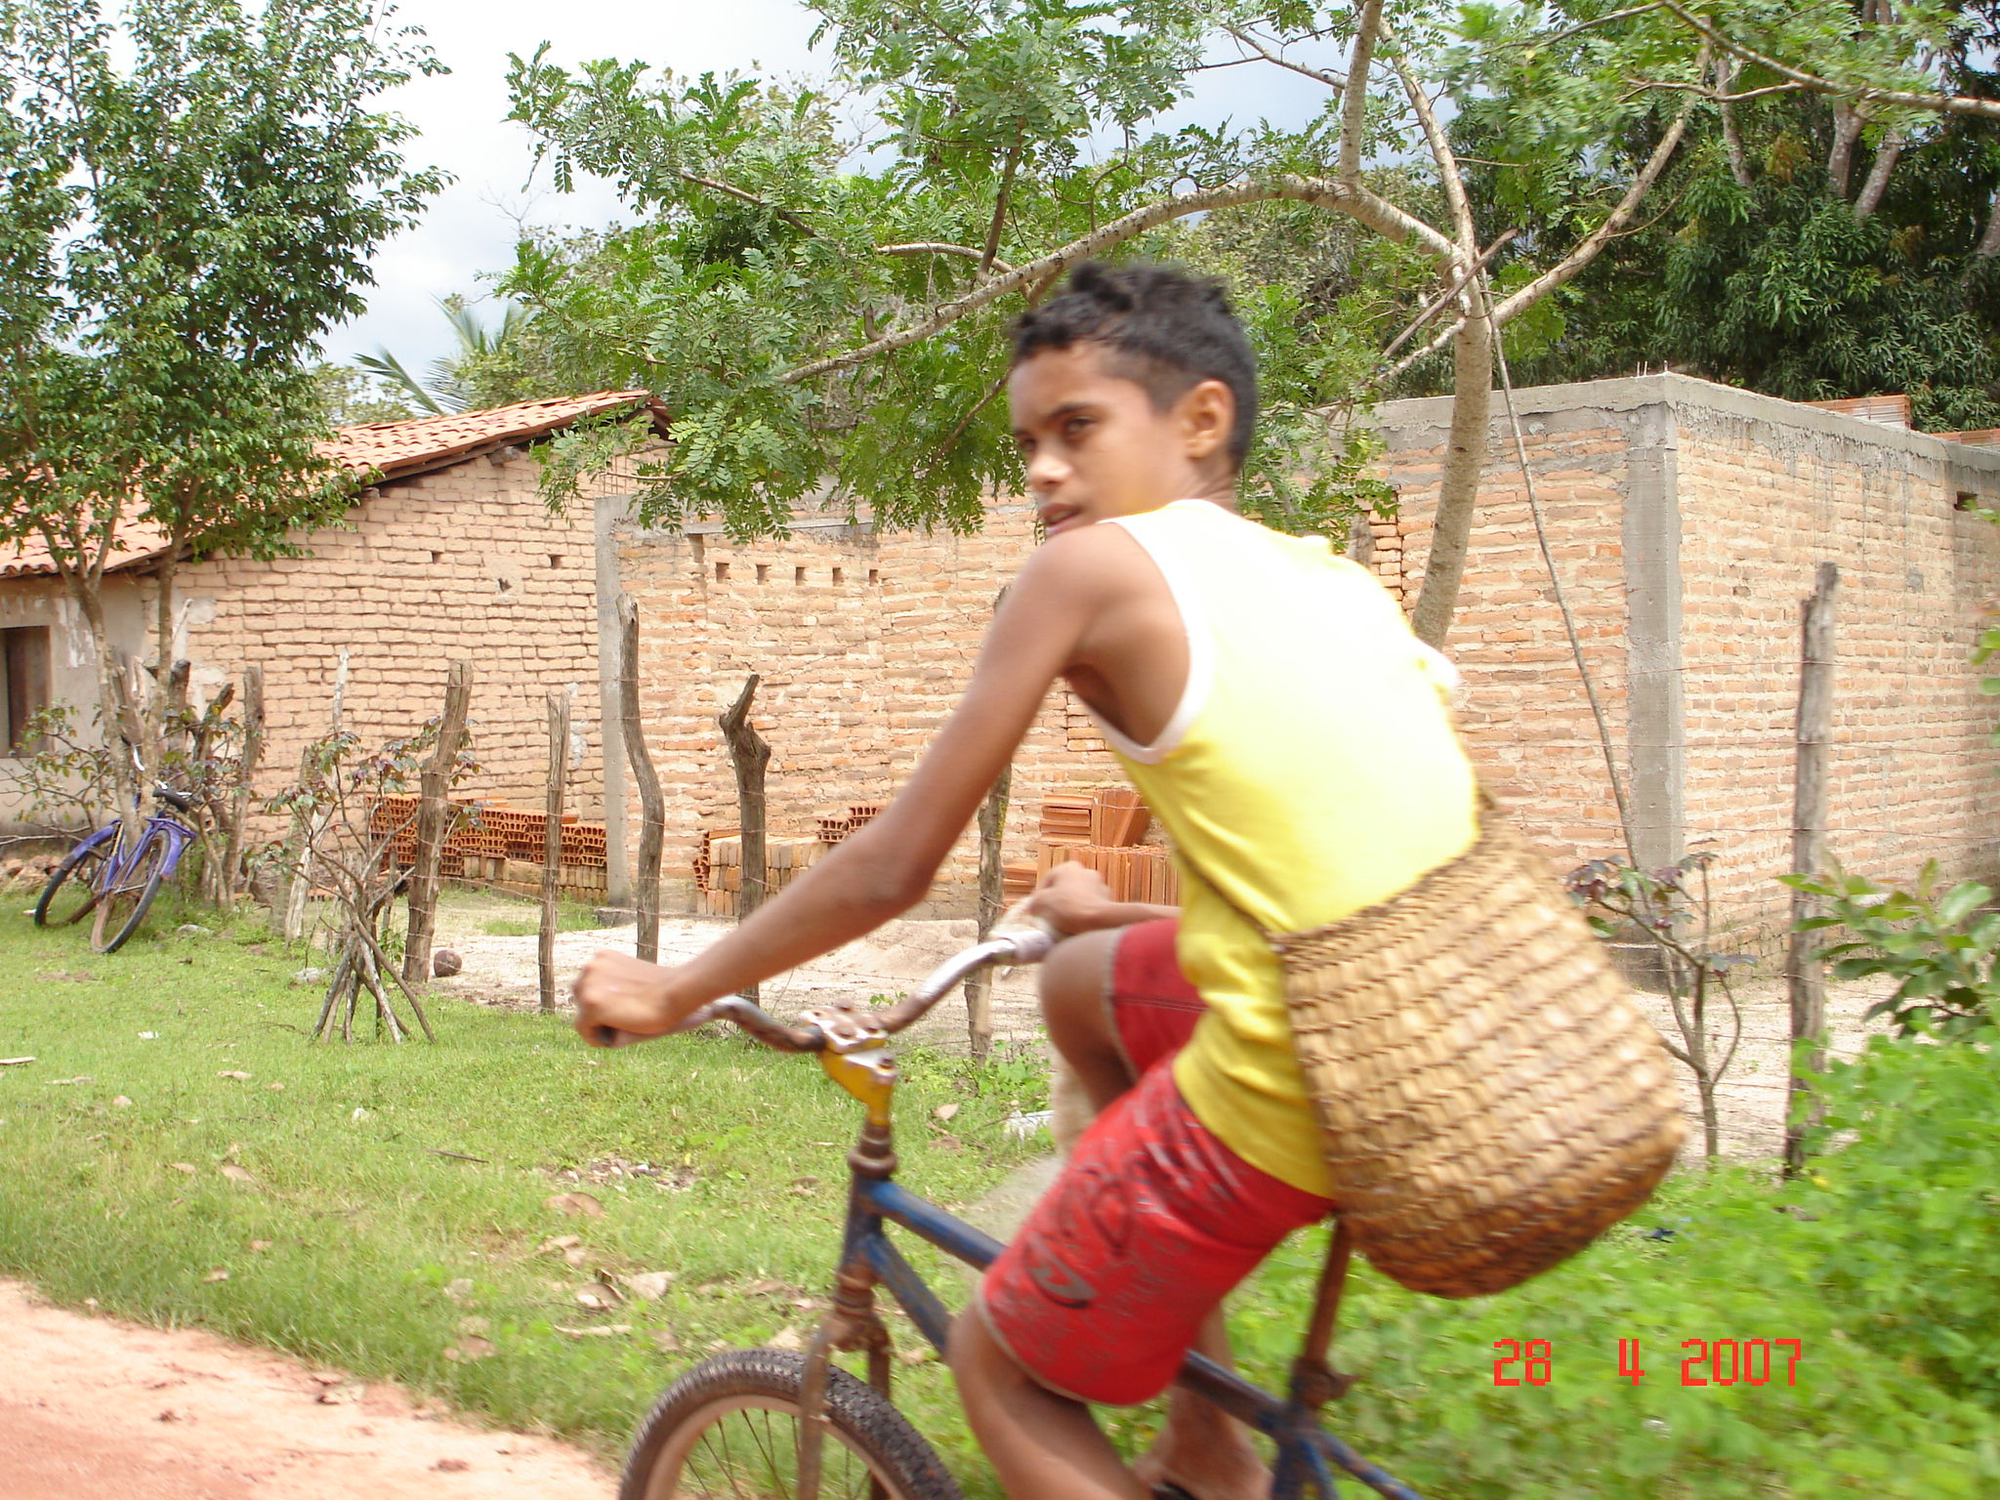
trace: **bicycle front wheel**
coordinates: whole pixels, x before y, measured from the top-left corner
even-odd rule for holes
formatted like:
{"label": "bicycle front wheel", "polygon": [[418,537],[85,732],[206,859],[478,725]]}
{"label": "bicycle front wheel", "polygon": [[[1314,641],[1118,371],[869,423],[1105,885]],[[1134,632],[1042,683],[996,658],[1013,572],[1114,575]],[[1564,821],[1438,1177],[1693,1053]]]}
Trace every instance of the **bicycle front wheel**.
{"label": "bicycle front wheel", "polygon": [[[702,1362],[676,1380],[657,1403],[632,1444],[618,1500],[791,1500],[796,1494],[796,1445],[806,1359],[802,1353],[762,1349],[731,1351]],[[889,1402],[867,1385],[837,1367],[829,1372],[820,1495],[830,1500],[960,1500],[962,1493],[935,1453]]]}
{"label": "bicycle front wheel", "polygon": [[33,915],[34,924],[44,927],[73,925],[92,913],[99,900],[96,884],[106,854],[112,846],[112,839],[101,833],[82,842],[66,856],[51,875],[38,900]]}
{"label": "bicycle front wheel", "polygon": [[97,904],[91,947],[99,953],[114,953],[138,930],[164,879],[171,846],[168,838],[156,831],[142,836],[140,846],[130,864],[123,870]]}

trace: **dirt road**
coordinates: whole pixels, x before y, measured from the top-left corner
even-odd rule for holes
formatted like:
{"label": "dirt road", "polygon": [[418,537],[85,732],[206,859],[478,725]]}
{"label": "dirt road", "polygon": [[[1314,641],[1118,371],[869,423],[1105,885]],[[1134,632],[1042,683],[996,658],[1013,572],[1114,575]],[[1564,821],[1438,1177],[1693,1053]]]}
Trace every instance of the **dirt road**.
{"label": "dirt road", "polygon": [[164,1332],[49,1308],[18,1283],[0,1281],[0,1484],[5,1500],[86,1500],[89,1496],[144,1495],[150,1500],[549,1500],[610,1500],[616,1478],[577,1449],[549,1440],[481,1429],[419,1407],[397,1386],[360,1384],[196,1331]]}

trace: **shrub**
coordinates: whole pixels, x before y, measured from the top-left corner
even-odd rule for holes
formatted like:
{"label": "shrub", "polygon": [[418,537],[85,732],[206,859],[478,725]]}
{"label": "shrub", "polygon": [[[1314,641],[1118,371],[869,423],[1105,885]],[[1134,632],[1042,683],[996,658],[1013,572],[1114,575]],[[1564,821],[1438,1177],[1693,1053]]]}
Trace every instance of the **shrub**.
{"label": "shrub", "polygon": [[1888,1014],[1902,1037],[1929,1032],[1948,1040],[1993,1027],[2000,984],[2000,913],[1987,909],[1992,890],[1975,882],[1963,882],[1938,895],[1939,869],[1934,861],[1925,864],[1912,891],[1901,891],[1837,871],[1827,876],[1781,876],[1783,883],[1828,902],[1825,913],[1799,923],[1800,930],[1846,929],[1853,937],[1822,950],[1820,957],[1834,960],[1833,977],[1844,980],[1889,974],[1899,981],[1892,995],[1868,1009],[1866,1020]]}
{"label": "shrub", "polygon": [[[1816,1183],[1783,1192],[1737,1166],[1674,1176],[1642,1213],[1571,1262],[1502,1296],[1455,1303],[1418,1296],[1360,1268],[1343,1313],[1334,1362],[1362,1380],[1329,1414],[1334,1429],[1432,1500],[1701,1500],[1760,1495],[1805,1499],[1858,1495],[1933,1500],[2000,1493],[2000,1416],[1911,1356],[1917,1331],[1886,1326],[1877,1311],[1916,1294],[1929,1321],[1959,1282],[1944,1271],[1954,1250],[1922,1255],[1908,1276],[1940,1278],[1935,1299],[1895,1285],[1892,1260],[1868,1258],[1848,1272],[1837,1242],[1876,1233],[1876,1209],[1860,1184],[1884,1185],[1858,1158]],[[1322,1236],[1292,1242],[1266,1266],[1231,1317],[1245,1365],[1262,1380],[1282,1380],[1311,1299]],[[1785,1382],[1789,1351],[1776,1346],[1769,1380],[1726,1384],[1682,1385],[1684,1364],[1718,1341],[1800,1340],[1796,1385]],[[1495,1385],[1496,1340],[1548,1341],[1551,1377],[1543,1385]],[[1637,1340],[1641,1380],[1620,1374],[1621,1340]],[[1911,1222],[1897,1236],[1902,1245],[1923,1231]],[[1993,1320],[1989,1298],[1967,1312]]]}
{"label": "shrub", "polygon": [[1819,1089],[1826,1102],[1825,1131],[1855,1133],[1851,1144],[1810,1161],[1808,1174],[1787,1196],[1796,1211],[1809,1216],[1798,1231],[1814,1245],[1818,1283],[1830,1298],[1857,1314],[1869,1347],[1918,1362],[1943,1387],[2000,1411],[2000,1129],[2000,1055],[1983,1043],[1943,1046],[1877,1037],[1854,1064],[1836,1064]]}

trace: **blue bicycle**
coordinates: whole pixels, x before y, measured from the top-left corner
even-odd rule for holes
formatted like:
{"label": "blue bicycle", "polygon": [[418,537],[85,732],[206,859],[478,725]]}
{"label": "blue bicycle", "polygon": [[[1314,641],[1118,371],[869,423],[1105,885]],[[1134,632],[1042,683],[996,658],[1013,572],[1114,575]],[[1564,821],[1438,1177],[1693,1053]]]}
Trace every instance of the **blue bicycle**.
{"label": "blue bicycle", "polygon": [[117,821],[83,839],[49,877],[33,912],[37,926],[70,926],[93,914],[92,948],[99,953],[114,953],[139,929],[161,885],[173,874],[196,832],[178,817],[192,811],[193,800],[170,788],[156,787],[152,796],[158,810],[145,819],[137,836],[128,843],[121,839],[123,824]]}
{"label": "blue bicycle", "polygon": [[[886,1010],[840,1002],[805,1014],[797,1026],[784,1025],[747,999],[726,999],[708,1009],[776,1051],[816,1053],[824,1071],[866,1109],[859,1140],[847,1158],[852,1174],[844,1242],[834,1280],[832,1308],[806,1350],[737,1350],[702,1361],[669,1386],[638,1433],[627,1461],[619,1500],[816,1500],[834,1496],[873,1500],[963,1500],[960,1489],[937,1455],[890,1401],[890,1335],[873,1302],[877,1286],[887,1290],[926,1339],[942,1353],[951,1319],[944,1305],[890,1240],[885,1227],[892,1223],[976,1268],[992,1264],[1001,1243],[896,1184],[891,1109],[898,1072],[885,1044],[982,966],[1036,962],[1052,944],[1044,932],[997,934],[942,965],[905,1000]],[[1338,1228],[1287,1396],[1267,1392],[1213,1361],[1190,1353],[1178,1382],[1268,1436],[1276,1445],[1271,1500],[1335,1497],[1338,1471],[1393,1500],[1422,1498],[1320,1426],[1319,1407],[1344,1393],[1351,1378],[1334,1372],[1325,1360],[1347,1267],[1347,1235]],[[836,1350],[866,1353],[866,1383],[832,1363]]]}

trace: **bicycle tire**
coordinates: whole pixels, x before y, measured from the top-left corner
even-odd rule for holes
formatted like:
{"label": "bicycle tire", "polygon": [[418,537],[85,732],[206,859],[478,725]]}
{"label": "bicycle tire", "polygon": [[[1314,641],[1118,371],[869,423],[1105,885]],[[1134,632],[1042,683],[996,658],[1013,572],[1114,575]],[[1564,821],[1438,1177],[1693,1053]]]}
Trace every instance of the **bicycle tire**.
{"label": "bicycle tire", "polygon": [[[631,1445],[618,1500],[704,1500],[724,1496],[761,1500],[788,1500],[793,1492],[788,1471],[792,1462],[806,1358],[802,1353],[767,1349],[732,1350],[704,1361],[681,1375],[657,1402]],[[821,1496],[826,1500],[963,1500],[960,1489],[933,1450],[891,1403],[866,1384],[837,1367],[829,1371]],[[724,1423],[756,1414],[763,1421],[742,1423],[744,1438],[733,1452]]]}
{"label": "bicycle tire", "polygon": [[[95,872],[102,863],[108,841],[101,832],[82,841],[63,859],[44,886],[33,912],[34,924],[39,927],[74,925],[95,910],[100,898],[95,888]],[[88,894],[73,912],[58,906],[66,886],[74,896],[79,890]],[[80,884],[76,884],[79,871],[83,871]]]}
{"label": "bicycle tire", "polygon": [[98,904],[92,934],[92,950],[106,954],[116,952],[136,932],[143,921],[164,879],[171,846],[166,836],[151,832],[143,835],[134,859],[117,888],[105,894]]}

